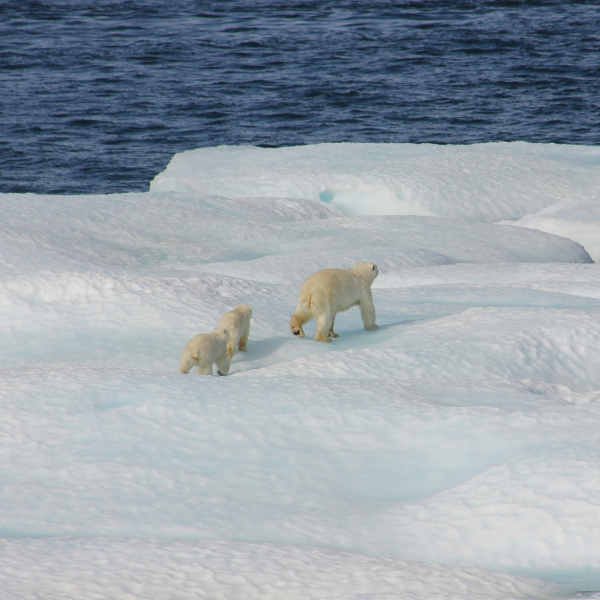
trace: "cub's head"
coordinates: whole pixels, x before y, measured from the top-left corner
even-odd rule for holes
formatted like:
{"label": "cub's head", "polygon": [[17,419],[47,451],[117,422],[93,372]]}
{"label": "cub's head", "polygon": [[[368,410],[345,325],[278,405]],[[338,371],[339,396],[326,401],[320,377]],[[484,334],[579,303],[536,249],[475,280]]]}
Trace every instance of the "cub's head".
{"label": "cub's head", "polygon": [[252,306],[244,304],[240,304],[235,307],[235,311],[236,310],[250,316],[251,318],[252,314]]}
{"label": "cub's head", "polygon": [[226,329],[218,327],[214,329],[213,334],[215,334],[220,337],[226,342],[224,343],[228,343],[230,338],[230,334],[228,330]]}
{"label": "cub's head", "polygon": [[378,269],[376,264],[368,262],[362,263],[356,263],[354,269],[360,272],[369,282],[369,283],[373,283],[378,274]]}
{"label": "cub's head", "polygon": [[191,369],[193,365],[194,364],[190,362],[192,361],[184,360],[183,359],[180,365],[179,372],[184,374],[188,374]]}

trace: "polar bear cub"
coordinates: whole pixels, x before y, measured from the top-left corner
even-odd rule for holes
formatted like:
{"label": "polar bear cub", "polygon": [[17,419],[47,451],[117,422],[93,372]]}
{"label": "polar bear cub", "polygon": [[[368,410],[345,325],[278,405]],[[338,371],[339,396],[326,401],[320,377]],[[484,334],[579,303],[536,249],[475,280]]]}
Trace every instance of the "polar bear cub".
{"label": "polar bear cub", "polygon": [[336,269],[327,269],[319,271],[310,276],[302,285],[299,293],[296,310],[291,319],[290,326],[293,334],[300,337],[305,337],[302,325],[314,318],[318,321],[315,340],[328,343],[332,341],[330,337],[339,337],[333,330],[334,322],[337,312],[344,311],[356,305],[360,306],[361,314],[365,330],[374,330],[378,329],[371,291],[371,286],[378,274],[377,266],[372,263],[356,263],[354,268],[348,270]]}
{"label": "polar bear cub", "polygon": [[200,334],[192,338],[186,345],[182,354],[180,365],[179,372],[188,374],[191,368],[195,365],[198,374],[207,375],[212,375],[213,362],[217,364],[219,376],[226,376],[230,368],[230,362],[227,356],[227,347],[230,337],[229,330],[217,326],[212,333],[206,334]]}
{"label": "polar bear cub", "polygon": [[245,304],[239,304],[231,311],[225,314],[219,321],[218,326],[227,329],[230,333],[230,338],[227,347],[227,357],[230,361],[237,351],[246,351],[250,328],[250,320],[252,316],[252,307]]}

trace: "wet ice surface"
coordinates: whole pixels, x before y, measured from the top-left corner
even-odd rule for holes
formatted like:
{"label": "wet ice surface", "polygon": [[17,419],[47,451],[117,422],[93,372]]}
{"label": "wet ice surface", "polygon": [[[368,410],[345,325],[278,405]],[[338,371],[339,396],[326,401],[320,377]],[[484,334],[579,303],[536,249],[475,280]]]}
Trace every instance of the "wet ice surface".
{"label": "wet ice surface", "polygon": [[[571,597],[583,590],[600,590],[600,450],[600,271],[580,244],[538,230],[444,216],[386,215],[344,216],[342,208],[313,200],[253,197],[250,188],[240,197],[228,198],[191,191],[101,196],[1,195],[0,252],[0,439],[0,585],[7,598],[521,598]],[[306,326],[307,338],[294,339],[288,328],[301,281],[315,270],[327,267],[348,268],[362,259],[378,263],[381,273],[372,287],[380,330],[364,332],[357,308],[337,316],[338,339],[327,345],[314,342],[314,321]],[[178,374],[180,351],[193,335],[212,330],[221,315],[240,302],[254,306],[248,352],[235,355],[227,378]],[[532,213],[557,202],[542,190],[534,199]],[[593,216],[594,201],[576,199],[578,211]],[[543,151],[560,155],[560,146]]]}

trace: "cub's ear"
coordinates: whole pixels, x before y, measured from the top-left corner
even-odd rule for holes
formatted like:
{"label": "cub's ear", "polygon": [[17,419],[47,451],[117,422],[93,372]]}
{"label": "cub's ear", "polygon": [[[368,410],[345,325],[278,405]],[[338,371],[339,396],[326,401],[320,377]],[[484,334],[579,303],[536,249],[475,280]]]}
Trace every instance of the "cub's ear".
{"label": "cub's ear", "polygon": [[198,359],[198,355],[197,353],[195,354],[192,353],[191,357],[193,360],[197,360]]}
{"label": "cub's ear", "polygon": [[377,270],[377,265],[373,264],[372,269],[373,270]]}

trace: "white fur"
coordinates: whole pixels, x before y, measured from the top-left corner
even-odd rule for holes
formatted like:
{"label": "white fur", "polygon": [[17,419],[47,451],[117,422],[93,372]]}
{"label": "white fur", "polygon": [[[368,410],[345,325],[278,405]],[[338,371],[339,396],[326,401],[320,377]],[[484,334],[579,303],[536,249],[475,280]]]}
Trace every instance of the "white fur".
{"label": "white fur", "polygon": [[303,283],[299,293],[296,311],[292,317],[290,325],[293,334],[300,337],[305,337],[302,326],[313,318],[317,319],[317,330],[315,340],[323,342],[332,342],[329,336],[338,337],[333,330],[334,322],[337,312],[344,311],[356,305],[360,306],[362,318],[365,330],[374,330],[378,328],[372,297],[371,286],[378,273],[377,265],[366,262],[356,264],[354,268],[348,270],[334,269],[326,269],[313,274]]}
{"label": "white fur", "polygon": [[212,375],[212,369],[213,363],[217,363],[218,374],[224,376],[228,374],[230,367],[230,362],[227,356],[227,345],[229,341],[230,335],[226,329],[218,327],[212,333],[206,334],[200,334],[192,338],[187,344],[182,354],[179,372],[187,374],[195,364],[198,374],[207,375]]}
{"label": "white fur", "polygon": [[246,351],[250,328],[250,320],[252,316],[252,307],[245,304],[239,304],[231,311],[225,314],[219,321],[218,326],[227,329],[230,334],[230,339],[227,346],[227,356],[230,361],[237,351]]}

